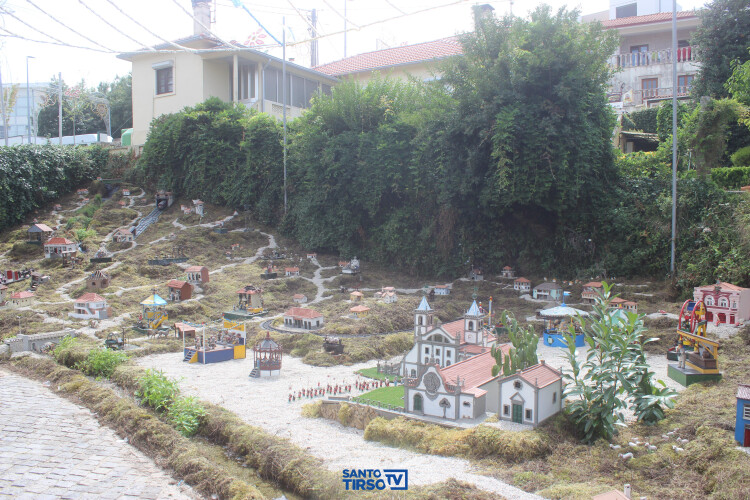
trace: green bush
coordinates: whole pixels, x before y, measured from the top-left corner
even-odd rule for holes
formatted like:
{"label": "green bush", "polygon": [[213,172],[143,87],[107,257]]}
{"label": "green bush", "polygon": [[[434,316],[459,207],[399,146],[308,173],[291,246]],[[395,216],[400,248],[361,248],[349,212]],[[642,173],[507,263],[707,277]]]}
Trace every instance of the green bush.
{"label": "green bush", "polygon": [[76,368],[80,370],[87,375],[93,376],[99,378],[109,378],[117,366],[128,360],[128,355],[121,351],[117,351],[103,348],[90,350],[83,361],[76,364]]}
{"label": "green bush", "polygon": [[719,186],[725,189],[739,189],[739,188],[750,184],[750,166],[737,166],[731,167],[715,168],[711,170],[711,179]]}
{"label": "green bush", "polygon": [[57,345],[53,352],[53,357],[58,363],[70,368],[72,368],[86,359],[89,353],[95,346],[95,342],[91,339],[87,337],[76,337],[66,336]]}
{"label": "green bush", "polygon": [[167,411],[167,419],[170,424],[183,435],[187,437],[191,437],[197,433],[206,415],[206,410],[199,400],[192,396],[187,397],[180,397],[174,400]]}
{"label": "green bush", "polygon": [[168,378],[161,370],[149,369],[139,379],[139,390],[135,393],[141,400],[142,404],[149,406],[158,411],[166,411],[176,399],[179,393],[179,388],[176,380]]}
{"label": "green bush", "polygon": [[750,167],[750,145],[748,145],[739,149],[731,155],[731,159],[732,163],[735,167]]}
{"label": "green bush", "polygon": [[623,130],[634,130],[649,133],[657,133],[657,115],[659,108],[655,107],[653,108],[646,108],[646,109],[629,113],[623,118]]}

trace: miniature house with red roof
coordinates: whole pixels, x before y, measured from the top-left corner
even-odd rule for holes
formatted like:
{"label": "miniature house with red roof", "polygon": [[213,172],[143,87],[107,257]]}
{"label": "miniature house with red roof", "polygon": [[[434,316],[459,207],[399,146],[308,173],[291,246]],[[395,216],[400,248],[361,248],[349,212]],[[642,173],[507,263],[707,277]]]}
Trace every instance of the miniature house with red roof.
{"label": "miniature house with red roof", "polygon": [[358,306],[351,307],[349,311],[350,311],[352,318],[358,319],[366,316],[370,313],[370,308],[366,306],[362,305],[356,305]]}
{"label": "miniature house with red roof", "polygon": [[300,271],[299,267],[286,267],[285,270],[285,276],[290,277],[297,277],[300,275]]}
{"label": "miniature house with red roof", "polygon": [[195,200],[192,200],[195,207],[194,209],[196,214],[201,217],[203,217],[204,213],[204,202],[199,199]]}
{"label": "miniature house with red roof", "polygon": [[637,302],[631,301],[618,297],[615,297],[610,300],[610,309],[620,309],[637,313]]}
{"label": "miniature house with red roof", "polygon": [[725,282],[718,282],[714,285],[711,285],[694,288],[694,298],[696,302],[702,300],[706,307],[706,320],[711,323],[735,325],[750,320],[750,289],[741,287]]}
{"label": "miniature house with red roof", "polygon": [[12,294],[7,301],[6,305],[16,307],[24,307],[32,305],[34,300],[34,293],[29,291],[21,291]]}
{"label": "miniature house with red roof", "polygon": [[[499,376],[492,376],[492,367],[497,363],[488,348],[487,351],[449,366],[441,368],[437,363],[421,365],[415,377],[410,376],[404,379],[404,405],[406,412],[415,414],[455,420],[466,418],[472,419],[480,417],[489,411],[494,413],[498,412]],[[510,350],[511,344],[503,344],[500,348],[506,356]]]}
{"label": "miniature house with red roof", "polygon": [[177,302],[190,299],[192,295],[192,285],[185,281],[173,279],[167,283],[168,291],[168,300]]}
{"label": "miniature house with red roof", "polygon": [[134,240],[134,236],[132,232],[126,228],[118,228],[114,233],[112,238],[114,242],[120,243],[123,242],[129,242]]}
{"label": "miniature house with red roof", "polygon": [[603,290],[603,286],[601,282],[590,282],[583,285],[581,297],[584,304],[594,304],[599,296]]}
{"label": "miniature house with red roof", "polygon": [[98,294],[89,292],[74,301],[74,312],[68,314],[69,317],[80,319],[93,319],[100,320],[109,318],[111,314],[111,309],[107,304],[105,299]]}
{"label": "miniature house with red roof", "polygon": [[531,291],[531,281],[524,277],[521,277],[514,280],[514,290],[518,291],[522,293],[527,293]]}
{"label": "miniature house with red roof", "polygon": [[480,281],[484,280],[484,277],[482,269],[476,268],[474,268],[469,274],[469,279],[475,281]]}
{"label": "miniature house with red roof", "polygon": [[292,307],[284,313],[283,318],[285,327],[308,329],[308,330],[317,329],[324,326],[324,318],[322,314],[312,309],[299,307]]}
{"label": "miniature house with red roof", "polygon": [[306,295],[297,293],[299,294],[293,294],[293,300],[295,303],[302,304],[307,302],[308,300]]}
{"label": "miniature house with red roof", "polygon": [[424,296],[421,302],[414,312],[414,346],[404,357],[402,361],[401,372],[403,376],[417,377],[421,366],[436,364],[440,367],[447,367],[464,359],[490,351],[497,338],[482,325],[485,317],[475,300],[462,319],[441,325],[437,325],[434,318],[434,312]]}
{"label": "miniature house with red roof", "polygon": [[187,282],[193,285],[201,285],[209,282],[209,272],[207,267],[203,266],[191,266],[186,269],[187,278]]}
{"label": "miniature house with red roof", "polygon": [[48,226],[44,224],[34,224],[27,230],[28,236],[28,241],[31,243],[41,243],[47,241],[47,239],[51,237],[53,233],[53,229]]}
{"label": "miniature house with red roof", "polygon": [[515,279],[516,276],[515,271],[511,266],[504,266],[502,270],[501,275],[502,278],[511,279]]}
{"label": "miniature house with red roof", "polygon": [[77,243],[62,237],[53,237],[44,244],[44,252],[45,258],[60,258],[64,254],[69,254],[74,255],[77,250]]}
{"label": "miniature house with red roof", "polygon": [[536,426],[561,411],[562,407],[562,373],[549,366],[543,360],[538,364],[527,368],[507,377],[501,379],[499,385],[499,410],[498,417],[503,420]]}

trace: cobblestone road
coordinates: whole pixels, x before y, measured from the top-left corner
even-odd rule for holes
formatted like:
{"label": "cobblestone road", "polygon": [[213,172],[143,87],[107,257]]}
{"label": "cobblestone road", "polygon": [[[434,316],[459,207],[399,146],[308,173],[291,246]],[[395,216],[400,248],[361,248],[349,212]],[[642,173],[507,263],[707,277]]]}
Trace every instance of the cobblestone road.
{"label": "cobblestone road", "polygon": [[114,499],[118,498],[159,499],[177,499],[198,498],[192,490],[184,486],[179,486],[146,456],[120,439],[111,429],[101,426],[90,412],[54,394],[37,382],[0,370],[0,498],[29,499]]}

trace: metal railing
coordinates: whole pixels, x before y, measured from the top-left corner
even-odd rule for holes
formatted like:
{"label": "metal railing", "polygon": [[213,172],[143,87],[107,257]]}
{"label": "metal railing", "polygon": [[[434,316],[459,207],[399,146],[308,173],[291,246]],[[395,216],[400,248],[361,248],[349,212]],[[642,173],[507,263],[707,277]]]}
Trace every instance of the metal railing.
{"label": "metal railing", "polygon": [[[621,102],[625,106],[638,106],[646,104],[650,101],[663,100],[672,97],[673,91],[673,87],[662,87],[658,88],[633,90],[626,92],[611,92],[607,94],[610,103],[616,103]],[[677,91],[677,97],[682,98],[689,97],[690,93],[690,85],[685,86],[678,86]]]}
{"label": "metal railing", "polygon": [[[673,63],[672,53],[672,49],[662,49],[643,52],[622,53],[616,54],[610,58],[610,64],[617,68],[626,68]],[[688,62],[697,61],[696,52],[692,46],[677,48],[677,62]]]}
{"label": "metal railing", "polygon": [[367,399],[359,397],[353,397],[350,401],[357,403],[369,406],[371,406],[387,410],[397,412],[404,413],[405,411],[404,407],[400,406],[396,406],[391,404],[376,400]]}

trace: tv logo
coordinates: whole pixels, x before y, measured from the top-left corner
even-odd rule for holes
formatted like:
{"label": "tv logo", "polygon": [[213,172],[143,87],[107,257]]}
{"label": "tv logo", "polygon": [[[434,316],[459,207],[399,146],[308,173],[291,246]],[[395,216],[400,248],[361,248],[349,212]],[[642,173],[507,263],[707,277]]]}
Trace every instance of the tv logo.
{"label": "tv logo", "polygon": [[408,490],[408,470],[404,469],[344,469],[342,472],[343,480],[346,490],[363,490],[367,491],[388,489],[393,490]]}

